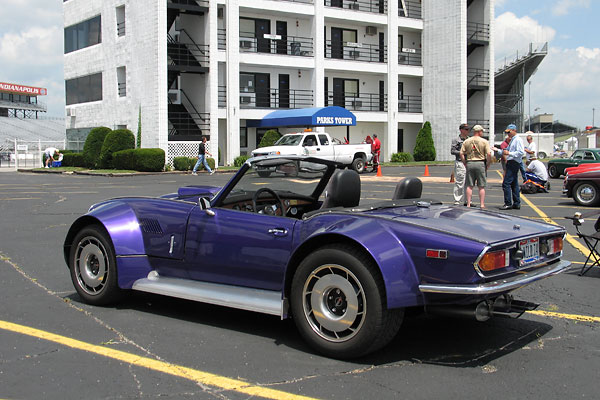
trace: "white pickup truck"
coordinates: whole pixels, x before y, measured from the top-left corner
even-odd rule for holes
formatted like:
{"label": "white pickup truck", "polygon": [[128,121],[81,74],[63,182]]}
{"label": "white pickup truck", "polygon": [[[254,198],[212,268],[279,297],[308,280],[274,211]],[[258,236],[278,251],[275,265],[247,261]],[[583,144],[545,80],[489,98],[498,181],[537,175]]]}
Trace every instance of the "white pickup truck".
{"label": "white pickup truck", "polygon": [[332,139],[328,133],[322,132],[303,132],[287,134],[283,136],[272,146],[255,149],[251,152],[253,157],[265,155],[307,155],[342,163],[350,167],[359,173],[363,172],[367,163],[371,161],[372,157],[370,144],[341,144],[338,139]]}

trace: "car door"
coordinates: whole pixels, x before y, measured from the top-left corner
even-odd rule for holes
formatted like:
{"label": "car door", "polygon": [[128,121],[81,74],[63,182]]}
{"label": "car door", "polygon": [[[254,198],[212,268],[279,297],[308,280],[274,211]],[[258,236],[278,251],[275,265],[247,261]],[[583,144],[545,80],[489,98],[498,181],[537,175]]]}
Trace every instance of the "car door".
{"label": "car door", "polygon": [[291,218],[261,214],[225,208],[213,208],[209,210],[202,210],[197,207],[190,215],[186,240],[186,263],[190,278],[196,280],[257,288],[269,290],[281,290],[285,269],[291,254],[294,227],[298,220]]}
{"label": "car door", "polygon": [[323,134],[319,134],[318,137],[320,144],[317,151],[318,157],[329,160],[334,160],[335,158],[333,145],[331,144],[327,135]]}

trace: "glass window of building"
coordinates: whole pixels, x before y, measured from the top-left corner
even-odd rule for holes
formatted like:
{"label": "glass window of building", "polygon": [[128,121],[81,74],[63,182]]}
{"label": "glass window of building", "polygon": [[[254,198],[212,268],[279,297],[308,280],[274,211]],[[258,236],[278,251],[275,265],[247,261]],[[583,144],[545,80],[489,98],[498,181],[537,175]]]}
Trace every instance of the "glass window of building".
{"label": "glass window of building", "polygon": [[102,100],[102,72],[90,75],[76,78],[65,81],[66,95],[66,104],[69,105],[90,102]]}
{"label": "glass window of building", "polygon": [[101,43],[101,16],[99,15],[95,17],[77,24],[65,27],[64,34],[64,48],[65,54],[84,48]]}

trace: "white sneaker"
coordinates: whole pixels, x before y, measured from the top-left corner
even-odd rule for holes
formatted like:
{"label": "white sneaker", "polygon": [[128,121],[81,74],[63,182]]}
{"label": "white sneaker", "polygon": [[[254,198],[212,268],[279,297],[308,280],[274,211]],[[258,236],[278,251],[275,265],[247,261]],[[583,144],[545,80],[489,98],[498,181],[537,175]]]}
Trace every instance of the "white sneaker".
{"label": "white sneaker", "polygon": [[43,167],[48,169],[50,167],[48,166]]}
{"label": "white sneaker", "polygon": [[213,175],[215,171],[214,170],[210,172],[210,175]]}
{"label": "white sneaker", "polygon": [[194,176],[197,176],[197,173],[196,172],[192,172],[193,177]]}

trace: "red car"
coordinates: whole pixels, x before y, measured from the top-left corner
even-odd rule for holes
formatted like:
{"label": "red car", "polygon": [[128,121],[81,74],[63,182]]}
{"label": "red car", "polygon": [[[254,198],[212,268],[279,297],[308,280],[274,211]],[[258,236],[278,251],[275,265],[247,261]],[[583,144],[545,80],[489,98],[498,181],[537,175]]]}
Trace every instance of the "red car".
{"label": "red car", "polygon": [[582,164],[578,166],[570,167],[566,168],[564,172],[565,172],[565,175],[569,173],[573,174],[590,170],[600,170],[600,163],[591,163],[589,164]]}
{"label": "red car", "polygon": [[577,170],[569,172],[565,177],[563,187],[563,194],[574,199],[576,203],[582,206],[592,206],[600,204],[600,168],[590,169]]}

